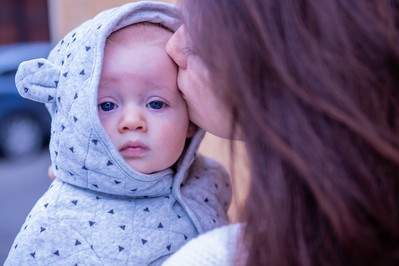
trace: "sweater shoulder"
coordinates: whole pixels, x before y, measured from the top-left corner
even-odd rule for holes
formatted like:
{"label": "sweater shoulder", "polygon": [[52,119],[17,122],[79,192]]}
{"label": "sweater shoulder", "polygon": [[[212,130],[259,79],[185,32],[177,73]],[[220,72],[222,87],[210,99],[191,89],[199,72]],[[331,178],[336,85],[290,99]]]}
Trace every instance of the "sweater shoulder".
{"label": "sweater shoulder", "polygon": [[192,240],[185,245],[177,252],[166,261],[163,265],[166,266],[178,265],[209,266],[216,266],[233,265],[236,249],[238,237],[242,227],[242,224],[231,224],[229,225],[223,226],[203,234]]}

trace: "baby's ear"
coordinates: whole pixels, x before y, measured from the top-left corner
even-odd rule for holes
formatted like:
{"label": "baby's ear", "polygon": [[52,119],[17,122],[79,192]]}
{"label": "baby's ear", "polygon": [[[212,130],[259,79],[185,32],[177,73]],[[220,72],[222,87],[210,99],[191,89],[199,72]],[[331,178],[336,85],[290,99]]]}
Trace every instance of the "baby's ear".
{"label": "baby's ear", "polygon": [[196,132],[198,128],[195,124],[190,121],[189,124],[187,132],[187,134],[186,138],[190,138],[193,137]]}
{"label": "baby's ear", "polygon": [[51,103],[55,101],[56,94],[56,90],[58,85],[58,81],[60,76],[60,69],[48,60],[43,58],[22,62],[19,66],[15,79],[16,86],[21,96],[25,98],[44,103]]}

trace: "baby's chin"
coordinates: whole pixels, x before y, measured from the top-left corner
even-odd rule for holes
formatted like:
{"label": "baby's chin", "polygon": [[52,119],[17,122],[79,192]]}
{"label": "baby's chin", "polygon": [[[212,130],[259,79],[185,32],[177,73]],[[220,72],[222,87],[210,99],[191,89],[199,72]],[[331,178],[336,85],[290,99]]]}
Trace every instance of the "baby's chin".
{"label": "baby's chin", "polygon": [[170,166],[164,166],[158,167],[161,165],[159,164],[158,163],[156,168],[154,165],[149,165],[135,161],[136,162],[131,162],[131,160],[126,160],[127,163],[133,170],[142,174],[154,174],[165,170],[166,169],[171,168],[174,172],[175,168],[175,164],[174,164]]}

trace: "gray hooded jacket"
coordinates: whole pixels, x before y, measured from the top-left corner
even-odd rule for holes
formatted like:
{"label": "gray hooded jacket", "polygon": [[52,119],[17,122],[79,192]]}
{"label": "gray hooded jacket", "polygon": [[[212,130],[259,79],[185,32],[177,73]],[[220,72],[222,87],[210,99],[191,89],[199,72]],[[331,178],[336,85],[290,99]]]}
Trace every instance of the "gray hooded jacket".
{"label": "gray hooded jacket", "polygon": [[102,126],[97,113],[97,93],[102,67],[106,38],[113,32],[126,26],[141,22],[160,23],[174,31],[180,26],[179,11],[173,5],[156,2],[137,2],[104,11],[66,35],[54,48],[47,59],[35,59],[21,64],[16,75],[17,88],[22,96],[46,104],[52,117],[50,149],[51,159],[57,178],[36,204],[25,221],[11,248],[5,265],[158,265],[190,239],[201,233],[228,223],[226,212],[231,199],[231,192],[228,175],[222,166],[214,161],[196,153],[204,134],[200,128],[193,137],[178,162],[176,172],[169,169],[153,174],[142,174],[130,168],[117,151]]}

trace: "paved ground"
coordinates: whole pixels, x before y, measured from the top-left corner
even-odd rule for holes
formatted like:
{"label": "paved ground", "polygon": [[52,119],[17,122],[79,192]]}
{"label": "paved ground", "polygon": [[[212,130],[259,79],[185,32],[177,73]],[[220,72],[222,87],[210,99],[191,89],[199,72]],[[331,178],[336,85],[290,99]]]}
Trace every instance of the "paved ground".
{"label": "paved ground", "polygon": [[12,162],[3,160],[0,160],[0,265],[3,265],[5,259],[11,246],[13,241],[28,213],[38,199],[47,189],[51,181],[47,175],[47,169],[50,163],[48,152],[47,151],[34,158],[28,158],[21,160]]}

